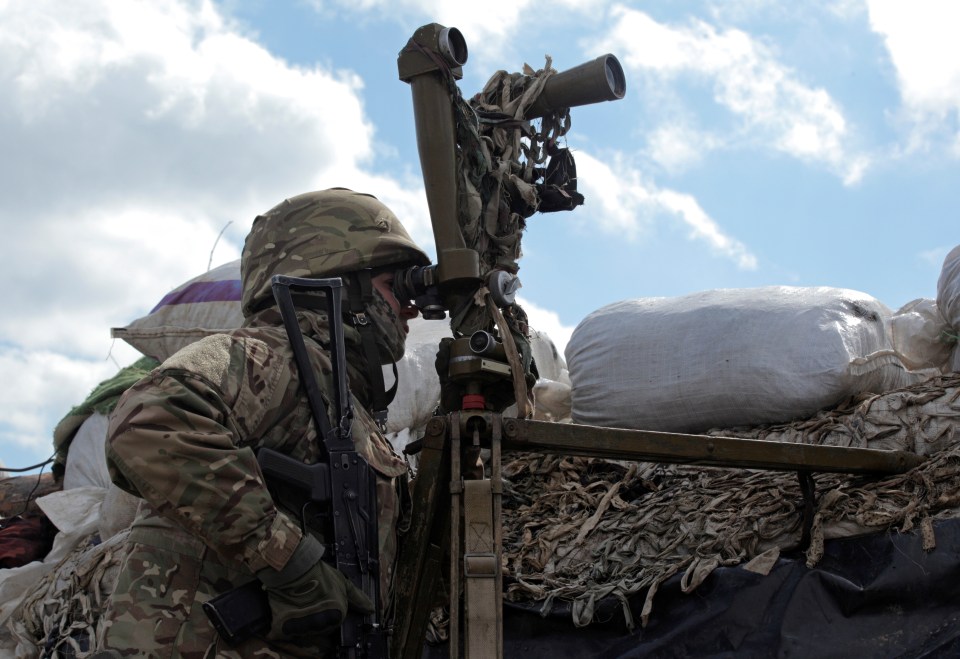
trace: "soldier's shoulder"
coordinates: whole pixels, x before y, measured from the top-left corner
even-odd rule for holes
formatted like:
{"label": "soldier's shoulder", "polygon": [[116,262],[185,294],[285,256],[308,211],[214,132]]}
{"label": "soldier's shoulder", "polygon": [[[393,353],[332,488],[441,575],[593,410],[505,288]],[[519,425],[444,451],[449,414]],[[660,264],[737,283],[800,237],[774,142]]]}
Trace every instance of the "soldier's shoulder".
{"label": "soldier's shoulder", "polygon": [[222,386],[230,380],[250,371],[277,367],[286,360],[288,350],[285,335],[271,328],[242,329],[208,336],[186,346],[162,363],[158,369],[159,374],[168,375],[177,372],[198,376],[217,386]]}

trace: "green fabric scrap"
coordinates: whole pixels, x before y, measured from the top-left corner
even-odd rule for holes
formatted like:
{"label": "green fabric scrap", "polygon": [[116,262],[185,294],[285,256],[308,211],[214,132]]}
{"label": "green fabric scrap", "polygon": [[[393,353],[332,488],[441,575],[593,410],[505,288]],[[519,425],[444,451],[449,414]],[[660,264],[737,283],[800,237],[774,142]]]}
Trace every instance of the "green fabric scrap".
{"label": "green fabric scrap", "polygon": [[70,444],[79,428],[87,418],[97,412],[106,415],[112,412],[122,394],[161,363],[152,357],[143,357],[129,366],[122,368],[116,375],[98,384],[84,401],[70,410],[67,414],[57,425],[53,433],[53,440],[55,452],[55,460],[52,471],[58,480],[62,479]]}

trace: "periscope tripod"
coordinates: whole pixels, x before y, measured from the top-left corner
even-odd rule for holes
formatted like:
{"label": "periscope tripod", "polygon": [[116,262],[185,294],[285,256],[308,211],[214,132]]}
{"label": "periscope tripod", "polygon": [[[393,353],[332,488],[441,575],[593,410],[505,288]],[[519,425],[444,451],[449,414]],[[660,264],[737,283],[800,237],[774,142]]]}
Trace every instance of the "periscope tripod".
{"label": "periscope tripod", "polygon": [[[481,385],[491,380],[511,378],[510,366],[477,350],[483,336],[455,340],[450,365],[451,376],[464,386],[463,409],[430,419],[420,445],[418,476],[415,480],[412,517],[406,543],[401,553],[395,580],[398,606],[391,657],[420,658],[423,639],[433,607],[441,602],[439,589],[446,571],[449,588],[449,656],[458,656],[461,645],[461,613],[463,622],[463,653],[470,659],[502,656],[501,502],[502,492],[501,459],[503,424],[502,414],[485,411]],[[478,459],[482,449],[490,450],[489,474],[484,473]]]}

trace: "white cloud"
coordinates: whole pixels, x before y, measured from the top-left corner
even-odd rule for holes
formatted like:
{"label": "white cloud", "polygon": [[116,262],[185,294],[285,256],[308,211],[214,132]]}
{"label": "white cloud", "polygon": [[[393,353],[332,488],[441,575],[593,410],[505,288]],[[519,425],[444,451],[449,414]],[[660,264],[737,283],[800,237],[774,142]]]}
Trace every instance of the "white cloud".
{"label": "white cloud", "polygon": [[949,0],[920,0],[908,3],[893,2],[888,0],[868,0],[870,27],[882,36],[895,71],[907,121],[912,124],[913,132],[910,148],[925,148],[945,132],[953,134],[947,138],[955,156],[960,156],[960,131],[956,128],[960,116],[960,42],[957,38],[957,28],[960,23],[960,5]]}
{"label": "white cloud", "polygon": [[[544,12],[542,6],[534,0],[489,0],[478,2],[439,0],[308,0],[320,12],[329,12],[334,4],[345,10],[371,15],[375,9],[383,16],[406,24],[411,31],[420,25],[435,22],[445,26],[458,28],[467,43],[471,65],[502,59],[503,52],[514,50],[518,35],[540,28],[554,21],[568,20],[572,13],[582,17],[600,16],[612,0],[559,0],[551,4],[549,12]],[[540,61],[530,63],[539,69]]]}
{"label": "white cloud", "polygon": [[564,354],[566,346],[575,327],[564,324],[557,313],[537,305],[519,296],[517,300],[527,314],[530,326],[539,332],[544,333],[551,339],[561,356]]}
{"label": "white cloud", "polygon": [[39,1],[9,5],[0,23],[1,89],[8,102],[0,112],[0,129],[18,160],[4,165],[4,192],[15,193],[4,203],[23,202],[49,186],[80,195],[79,200],[96,203],[102,197],[153,198],[166,193],[169,206],[188,208],[231,219],[275,203],[278,190],[299,192],[332,171],[349,171],[371,154],[372,127],[364,120],[356,77],[329,71],[291,67],[256,44],[229,31],[208,3],[136,3],[120,0],[82,0],[64,10],[60,2]]}
{"label": "white cloud", "polygon": [[[404,185],[364,171],[373,154],[373,128],[364,115],[361,80],[349,72],[289,65],[236,31],[209,0],[172,0],[161,3],[133,0],[0,2],[0,138],[5,154],[0,161],[0,215],[6,246],[0,291],[6,306],[0,321],[0,367],[4,375],[0,446],[49,444],[52,424],[118,366],[105,358],[112,346],[109,330],[147,312],[168,290],[205,270],[218,232],[232,222],[216,249],[213,265],[236,259],[252,217],[290,195],[332,185],[374,186],[407,217],[419,238],[425,236],[421,183]],[[127,365],[137,354],[119,342],[112,351],[120,365]]]}
{"label": "white cloud", "polygon": [[721,228],[701,207],[694,197],[688,194],[660,189],[644,180],[640,173],[618,157],[601,161],[583,152],[576,153],[579,185],[591,201],[591,222],[605,230],[631,239],[641,234],[659,217],[666,216],[688,228],[691,239],[703,242],[717,254],[735,263],[739,269],[754,270],[757,266],[757,259],[743,243],[725,234]]}
{"label": "white cloud", "polygon": [[[10,445],[34,449],[36,455],[45,457],[52,452],[52,426],[73,407],[83,401],[97,383],[114,375],[117,370],[116,364],[106,359],[106,354],[95,360],[74,359],[51,351],[2,350],[0,354],[0,372],[8,376],[0,379],[0,395],[3,401],[3,420],[0,424],[0,445]],[[125,365],[133,361],[138,353],[126,346],[116,346],[115,351],[118,362]]]}
{"label": "white cloud", "polygon": [[803,160],[825,164],[849,183],[858,182],[868,164],[866,156],[852,152],[849,146],[850,131],[840,108],[823,89],[812,88],[797,79],[795,72],[778,62],[774,53],[766,46],[741,30],[733,29],[720,30],[704,21],[693,19],[685,26],[672,26],[657,22],[645,13],[620,5],[610,12],[616,25],[593,49],[598,52],[608,51],[620,53],[626,67],[641,75],[654,76],[661,81],[688,75],[712,82],[715,101],[739,119],[742,139],[769,144],[772,148]]}
{"label": "white cloud", "polygon": [[647,136],[646,153],[648,157],[669,172],[677,173],[701,163],[708,153],[723,146],[723,140],[718,136],[698,130],[691,126],[681,123],[663,124],[655,129]]}
{"label": "white cloud", "polygon": [[709,0],[707,6],[710,14],[725,20],[737,21],[754,19],[758,17],[772,17],[781,23],[803,21],[813,13],[824,13],[842,20],[850,20],[858,18],[866,12],[864,0],[807,0],[802,3],[786,3],[779,0]]}

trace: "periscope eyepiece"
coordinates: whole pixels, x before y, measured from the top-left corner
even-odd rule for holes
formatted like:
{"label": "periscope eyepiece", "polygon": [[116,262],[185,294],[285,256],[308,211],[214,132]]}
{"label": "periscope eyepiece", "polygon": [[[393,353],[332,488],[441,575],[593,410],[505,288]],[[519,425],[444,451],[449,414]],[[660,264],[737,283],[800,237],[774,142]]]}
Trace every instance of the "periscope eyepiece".
{"label": "periscope eyepiece", "polygon": [[399,301],[412,301],[425,320],[442,320],[446,317],[443,299],[439,291],[436,264],[426,266],[414,266],[394,272],[393,291]]}

